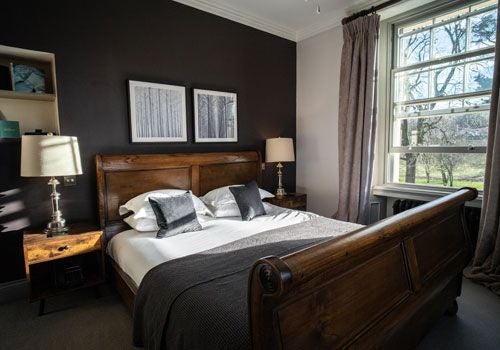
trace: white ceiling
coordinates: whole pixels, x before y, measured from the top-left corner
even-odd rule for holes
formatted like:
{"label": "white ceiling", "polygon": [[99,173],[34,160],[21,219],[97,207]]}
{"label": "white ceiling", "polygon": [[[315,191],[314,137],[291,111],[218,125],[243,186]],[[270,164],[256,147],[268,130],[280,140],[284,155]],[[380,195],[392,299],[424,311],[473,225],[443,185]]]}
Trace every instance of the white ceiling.
{"label": "white ceiling", "polygon": [[[341,19],[347,15],[381,2],[380,0],[253,0],[173,0],[180,3],[248,25],[294,41],[299,41],[331,28],[340,24]],[[322,9],[320,14],[315,13],[318,3]]]}

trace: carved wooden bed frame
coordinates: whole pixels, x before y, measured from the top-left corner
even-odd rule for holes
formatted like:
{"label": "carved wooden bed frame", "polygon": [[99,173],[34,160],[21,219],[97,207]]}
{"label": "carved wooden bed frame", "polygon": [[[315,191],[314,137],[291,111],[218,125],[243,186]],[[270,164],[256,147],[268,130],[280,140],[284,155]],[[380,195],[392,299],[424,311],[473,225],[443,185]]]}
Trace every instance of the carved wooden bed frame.
{"label": "carved wooden bed frame", "polygon": [[[471,246],[464,215],[464,203],[477,197],[477,190],[465,188],[447,196],[345,235],[283,257],[264,257],[255,263],[249,277],[249,309],[252,343],[253,349],[410,348],[415,347],[437,318],[446,312],[453,314],[457,312],[456,298],[461,292],[462,271],[471,256]],[[100,224],[108,238],[127,228],[118,214],[118,207],[137,194],[160,188],[190,189],[198,196],[218,187],[261,179],[261,160],[258,152],[218,153],[96,156],[96,162]],[[133,281],[113,260],[109,258],[114,282],[125,303],[131,308],[137,289]]]}

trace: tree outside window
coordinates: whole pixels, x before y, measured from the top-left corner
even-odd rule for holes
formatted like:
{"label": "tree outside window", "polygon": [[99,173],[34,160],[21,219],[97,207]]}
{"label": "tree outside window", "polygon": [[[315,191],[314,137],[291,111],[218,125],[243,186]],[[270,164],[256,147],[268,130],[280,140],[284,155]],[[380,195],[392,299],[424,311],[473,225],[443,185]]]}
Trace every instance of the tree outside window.
{"label": "tree outside window", "polygon": [[392,90],[391,106],[392,110],[389,182],[456,187],[469,186],[483,189],[490,97],[493,77],[494,49],[496,38],[497,1],[489,0],[474,4],[413,23],[399,25],[395,28],[394,41],[394,66],[391,72]]}

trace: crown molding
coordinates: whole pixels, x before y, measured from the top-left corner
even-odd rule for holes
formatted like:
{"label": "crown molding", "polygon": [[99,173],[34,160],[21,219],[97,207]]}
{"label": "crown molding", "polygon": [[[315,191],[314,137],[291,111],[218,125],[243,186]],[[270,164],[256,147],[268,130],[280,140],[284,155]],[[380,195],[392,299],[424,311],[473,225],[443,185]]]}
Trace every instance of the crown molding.
{"label": "crown molding", "polygon": [[[312,24],[300,30],[295,30],[291,28],[277,24],[267,19],[229,5],[210,0],[172,0],[174,1],[224,18],[264,31],[289,40],[297,42],[311,37],[333,28],[341,25],[342,18],[350,14],[357,12],[370,6],[375,6],[386,0],[370,0],[364,3],[349,7],[343,11],[336,12],[333,16],[325,17],[325,19]],[[409,2],[416,1],[422,0],[409,0]]]}
{"label": "crown molding", "polygon": [[[364,3],[349,7],[343,11],[327,18],[325,20],[314,23],[296,32],[296,41],[298,42],[314,36],[323,32],[331,29],[335,27],[340,26],[343,18],[352,14],[368,8],[372,6],[376,6],[382,3],[387,0],[371,0]],[[426,1],[432,1],[430,0],[423,0]],[[415,0],[418,1],[423,1],[421,0]]]}
{"label": "crown molding", "polygon": [[227,5],[205,0],[173,0],[176,2],[204,11],[242,24],[270,33],[289,40],[296,41],[296,31],[290,28],[276,24],[266,19]]}
{"label": "crown molding", "polygon": [[323,21],[315,23],[300,30],[296,31],[296,41],[298,42],[309,38],[328,30],[341,25],[341,21],[344,16],[334,16]]}

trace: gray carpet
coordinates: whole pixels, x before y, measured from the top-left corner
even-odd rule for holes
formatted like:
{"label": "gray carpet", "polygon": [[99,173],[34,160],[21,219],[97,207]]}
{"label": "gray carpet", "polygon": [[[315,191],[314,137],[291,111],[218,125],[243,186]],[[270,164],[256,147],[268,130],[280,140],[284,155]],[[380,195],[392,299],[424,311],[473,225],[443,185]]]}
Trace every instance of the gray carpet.
{"label": "gray carpet", "polygon": [[0,350],[33,349],[48,350],[55,349],[60,350],[134,349],[131,343],[132,322],[127,310],[117,295],[104,286],[100,288],[102,296],[98,299],[95,298],[95,294],[93,289],[84,290],[66,295],[48,299],[46,303],[46,314],[40,317],[38,316],[38,303],[32,303],[22,300],[0,305]]}
{"label": "gray carpet", "polygon": [[462,296],[458,299],[459,309],[456,317],[448,317],[444,316],[422,341],[417,350],[434,350],[438,349],[447,350],[477,349],[484,350],[500,350],[500,297],[484,287],[474,283],[464,278],[463,285]]}
{"label": "gray carpet", "polygon": [[[38,304],[30,304],[24,300],[0,305],[0,349],[67,349],[71,350],[88,349],[96,350],[101,349],[134,349],[131,345],[131,332],[132,324],[130,316],[117,295],[105,288],[101,288],[103,296],[96,300],[92,290],[83,291],[47,300],[46,309],[49,313],[41,317],[37,316]],[[437,349],[450,349],[457,350],[468,349],[495,350],[500,349],[500,298],[485,288],[464,279],[463,294],[459,301],[459,314],[455,317],[443,317],[418,347],[418,350]]]}

